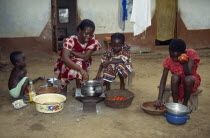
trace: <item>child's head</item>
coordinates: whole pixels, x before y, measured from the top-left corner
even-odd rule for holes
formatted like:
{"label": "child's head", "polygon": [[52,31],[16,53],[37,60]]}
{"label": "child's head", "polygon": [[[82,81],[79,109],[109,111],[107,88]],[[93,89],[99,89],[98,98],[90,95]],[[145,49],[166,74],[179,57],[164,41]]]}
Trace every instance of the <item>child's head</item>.
{"label": "child's head", "polygon": [[178,58],[180,55],[186,52],[186,46],[185,42],[181,39],[173,39],[170,44],[169,47],[169,53],[171,58],[174,62],[178,62],[179,61]]}
{"label": "child's head", "polygon": [[11,63],[15,66],[24,67],[26,66],[25,61],[25,56],[22,52],[18,51],[15,51],[10,54],[10,59]]}
{"label": "child's head", "polygon": [[81,43],[87,43],[91,40],[95,30],[95,26],[94,22],[88,19],[85,19],[81,21],[81,22],[77,27],[77,29],[79,40]]}
{"label": "child's head", "polygon": [[114,53],[118,53],[122,50],[122,46],[123,46],[125,41],[125,37],[124,34],[120,33],[114,33],[113,35],[112,33],[111,40],[111,46],[113,50]]}

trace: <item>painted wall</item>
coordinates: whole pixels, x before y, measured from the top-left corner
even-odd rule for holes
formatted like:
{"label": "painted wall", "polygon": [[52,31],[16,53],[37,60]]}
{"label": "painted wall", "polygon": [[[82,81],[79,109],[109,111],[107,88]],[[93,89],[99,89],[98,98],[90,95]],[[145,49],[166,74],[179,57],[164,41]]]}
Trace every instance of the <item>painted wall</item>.
{"label": "painted wall", "polygon": [[210,4],[210,0],[179,0],[178,3],[178,9],[181,17],[185,25],[188,30],[195,30],[206,29],[210,29],[210,10],[209,6]]}
{"label": "painted wall", "polygon": [[[51,0],[0,0],[0,43],[1,55],[4,57],[8,57],[11,52],[16,50],[24,52],[27,57],[32,56],[46,56],[46,54],[53,53],[52,48],[52,36],[51,13]],[[5,58],[8,59],[10,58]]]}
{"label": "painted wall", "polygon": [[[130,13],[128,19],[126,22],[125,29],[126,30],[122,31],[119,27],[118,23],[119,13],[119,1],[117,0],[88,0],[88,3],[87,0],[77,0],[78,11],[78,15],[80,18],[81,19],[88,19],[86,18],[93,20],[96,25],[96,28],[95,33],[98,34],[109,33],[122,32],[133,32],[133,24],[134,23],[130,22]],[[152,3],[151,8],[151,14],[154,15],[155,5],[155,0],[151,0]]]}
{"label": "painted wall", "polygon": [[36,37],[40,36],[40,35],[47,23],[51,15],[51,0],[0,0],[0,38],[24,37]]}

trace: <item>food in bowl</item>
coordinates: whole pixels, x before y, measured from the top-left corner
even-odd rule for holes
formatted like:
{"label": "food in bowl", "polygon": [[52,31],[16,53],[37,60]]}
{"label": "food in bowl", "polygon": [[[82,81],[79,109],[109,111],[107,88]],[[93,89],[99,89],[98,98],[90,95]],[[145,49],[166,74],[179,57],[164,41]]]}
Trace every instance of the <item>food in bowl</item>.
{"label": "food in bowl", "polygon": [[37,95],[38,94],[51,93],[55,93],[59,90],[58,89],[57,87],[42,87],[44,88],[40,88],[36,90]]}
{"label": "food in bowl", "polygon": [[115,97],[107,98],[107,100],[124,100],[126,98],[123,96],[117,96],[119,97]]}
{"label": "food in bowl", "polygon": [[43,94],[35,96],[33,99],[33,100],[36,104],[36,110],[43,113],[55,113],[61,111],[64,107],[64,103],[66,99],[66,97],[60,94],[56,94],[48,93],[47,94]]}
{"label": "food in bowl", "polygon": [[[130,106],[134,98],[134,93],[130,91],[126,90],[123,90],[115,89],[116,90],[112,90],[106,91],[106,99],[104,101],[105,105],[112,108],[126,108]],[[124,97],[121,101],[119,98],[119,97]],[[115,98],[116,96],[117,98],[117,99]],[[120,100],[117,100],[118,99]]]}
{"label": "food in bowl", "polygon": [[166,109],[166,107],[164,106],[158,107],[158,108],[154,106],[154,103],[152,102],[145,102],[141,104],[141,109],[146,113],[152,115],[163,115],[165,113]]}

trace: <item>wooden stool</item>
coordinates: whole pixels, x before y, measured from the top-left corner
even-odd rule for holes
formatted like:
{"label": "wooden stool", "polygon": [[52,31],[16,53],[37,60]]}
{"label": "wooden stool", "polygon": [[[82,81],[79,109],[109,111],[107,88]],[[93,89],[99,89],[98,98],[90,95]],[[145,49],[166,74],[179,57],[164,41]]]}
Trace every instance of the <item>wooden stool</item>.
{"label": "wooden stool", "polygon": [[[191,94],[189,101],[189,102],[192,107],[192,111],[196,111],[198,108],[198,95],[203,91],[199,89],[195,92],[196,93]],[[163,99],[166,103],[169,102],[169,99],[171,95],[171,89],[170,85],[166,85],[165,90],[163,94]],[[158,87],[159,89],[159,86]]]}
{"label": "wooden stool", "polygon": [[105,44],[107,49],[109,49],[109,48],[111,41],[111,37],[106,37],[104,38],[104,42]]}

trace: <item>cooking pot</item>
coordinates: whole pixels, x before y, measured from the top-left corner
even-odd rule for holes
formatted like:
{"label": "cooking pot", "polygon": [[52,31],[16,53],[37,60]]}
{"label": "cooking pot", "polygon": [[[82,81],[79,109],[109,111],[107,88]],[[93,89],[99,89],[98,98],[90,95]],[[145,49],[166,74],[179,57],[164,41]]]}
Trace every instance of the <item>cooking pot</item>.
{"label": "cooking pot", "polygon": [[188,119],[189,119],[191,118],[187,115],[176,115],[169,113],[165,113],[164,115],[166,116],[166,120],[171,124],[180,125],[182,125],[186,123]]}
{"label": "cooking pot", "polygon": [[189,113],[191,113],[192,110],[193,109],[179,103],[166,103],[163,105],[165,105],[167,109],[167,113],[168,112],[172,114],[179,115],[185,115]]}
{"label": "cooking pot", "polygon": [[90,80],[82,84],[81,89],[82,96],[83,95],[89,97],[97,97],[101,95],[103,91],[103,88],[100,82],[101,81],[94,80]]}
{"label": "cooking pot", "polygon": [[57,78],[52,77],[48,77],[46,80],[48,84],[47,86],[50,87],[57,87],[58,89]]}

